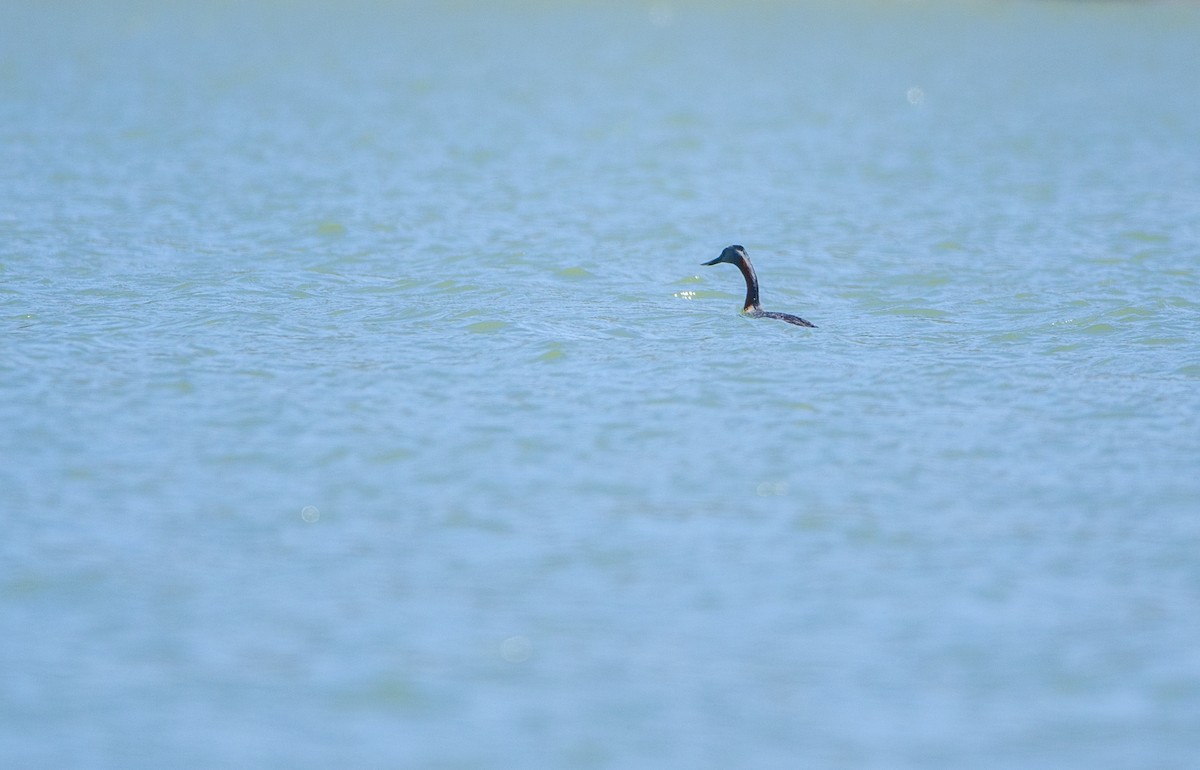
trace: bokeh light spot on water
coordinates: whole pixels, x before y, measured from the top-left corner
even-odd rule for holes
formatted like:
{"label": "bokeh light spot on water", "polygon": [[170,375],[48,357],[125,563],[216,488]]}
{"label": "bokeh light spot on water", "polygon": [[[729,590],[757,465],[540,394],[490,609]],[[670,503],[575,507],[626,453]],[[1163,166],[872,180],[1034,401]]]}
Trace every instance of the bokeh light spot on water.
{"label": "bokeh light spot on water", "polygon": [[301,518],[306,522],[310,523],[314,523],[320,519],[320,513],[319,509],[311,505],[307,505],[302,508],[300,514]]}
{"label": "bokeh light spot on water", "polygon": [[500,646],[500,655],[506,661],[512,663],[519,663],[528,660],[532,652],[532,642],[526,637],[518,635],[504,639]]}
{"label": "bokeh light spot on water", "polygon": [[665,27],[670,25],[673,19],[673,9],[668,5],[664,3],[659,3],[651,6],[648,11],[648,17],[651,24],[657,27]]}
{"label": "bokeh light spot on water", "polygon": [[925,94],[923,90],[917,86],[913,86],[908,89],[906,93],[907,99],[911,105],[918,106],[924,103],[925,99]]}

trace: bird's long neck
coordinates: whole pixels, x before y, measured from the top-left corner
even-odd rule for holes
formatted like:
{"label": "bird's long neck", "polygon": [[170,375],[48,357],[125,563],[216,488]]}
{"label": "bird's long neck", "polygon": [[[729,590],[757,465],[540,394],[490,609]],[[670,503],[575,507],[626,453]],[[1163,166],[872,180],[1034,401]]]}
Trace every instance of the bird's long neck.
{"label": "bird's long neck", "polygon": [[752,266],[748,260],[744,258],[740,258],[736,264],[746,281],[747,289],[743,312],[753,309],[760,309],[759,287],[755,272]]}

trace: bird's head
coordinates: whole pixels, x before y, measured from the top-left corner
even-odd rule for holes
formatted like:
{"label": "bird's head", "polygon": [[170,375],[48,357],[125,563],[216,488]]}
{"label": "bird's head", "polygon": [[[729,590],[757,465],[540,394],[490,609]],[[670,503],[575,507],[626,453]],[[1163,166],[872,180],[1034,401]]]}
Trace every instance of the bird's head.
{"label": "bird's head", "polygon": [[720,263],[727,263],[736,264],[748,258],[744,249],[741,245],[732,245],[725,248],[717,258],[702,264],[706,267]]}

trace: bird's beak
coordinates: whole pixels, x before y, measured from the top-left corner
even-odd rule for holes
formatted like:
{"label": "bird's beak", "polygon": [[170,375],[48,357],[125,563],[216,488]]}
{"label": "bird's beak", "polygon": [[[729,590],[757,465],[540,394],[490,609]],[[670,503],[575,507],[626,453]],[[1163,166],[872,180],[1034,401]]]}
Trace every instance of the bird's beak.
{"label": "bird's beak", "polygon": [[719,257],[707,262],[701,264],[704,266],[710,266],[719,263],[722,259]]}

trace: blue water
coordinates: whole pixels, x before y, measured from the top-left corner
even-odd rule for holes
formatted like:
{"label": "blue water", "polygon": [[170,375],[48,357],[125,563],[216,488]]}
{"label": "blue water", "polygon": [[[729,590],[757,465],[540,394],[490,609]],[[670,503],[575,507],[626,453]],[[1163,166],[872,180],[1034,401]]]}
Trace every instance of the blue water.
{"label": "blue water", "polygon": [[[1188,4],[1055,3],[333,4],[6,4],[0,29],[0,767],[508,767],[1189,768],[1200,754],[1200,63],[1200,7]],[[763,283],[763,307],[808,317],[814,330],[738,315],[744,287],[732,266],[700,267],[732,242],[746,245]]]}

